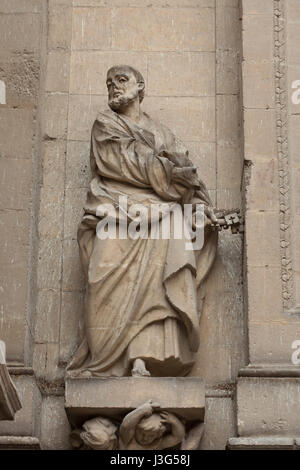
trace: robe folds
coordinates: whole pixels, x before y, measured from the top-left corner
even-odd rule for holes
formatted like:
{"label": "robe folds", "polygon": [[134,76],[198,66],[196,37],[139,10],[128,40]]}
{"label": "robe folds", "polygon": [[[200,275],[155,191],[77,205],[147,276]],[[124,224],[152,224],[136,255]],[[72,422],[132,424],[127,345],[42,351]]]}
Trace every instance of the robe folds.
{"label": "robe folds", "polygon": [[[199,345],[199,307],[197,303],[197,291],[202,286],[215,258],[217,243],[217,231],[207,231],[203,248],[197,251],[185,250],[185,238],[177,239],[171,234],[170,239],[152,238],[100,239],[96,233],[97,225],[104,215],[98,211],[99,205],[108,204],[114,208],[118,226],[130,223],[130,208],[134,204],[141,204],[149,209],[147,223],[150,223],[150,204],[164,204],[165,214],[170,213],[172,220],[172,207],[186,203],[212,205],[203,181],[198,179],[198,186],[185,184],[178,174],[178,168],[191,165],[186,149],[167,127],[152,120],[145,112],[140,126],[123,115],[108,110],[99,114],[92,128],[91,143],[91,162],[92,178],[84,210],[84,215],[78,229],[78,240],[81,260],[86,276],[87,282],[82,340],[68,367],[71,375],[87,371],[94,376],[122,376],[130,374],[130,368],[135,358],[144,359],[151,375],[166,376],[187,375],[194,362],[194,357]],[[126,197],[127,205],[126,211],[119,204],[120,196]],[[167,155],[177,155],[175,163]]]}

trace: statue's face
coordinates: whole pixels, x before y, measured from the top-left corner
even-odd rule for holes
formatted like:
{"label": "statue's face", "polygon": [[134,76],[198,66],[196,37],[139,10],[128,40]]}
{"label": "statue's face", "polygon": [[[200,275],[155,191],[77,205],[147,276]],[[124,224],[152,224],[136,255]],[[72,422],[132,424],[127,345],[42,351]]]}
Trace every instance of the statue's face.
{"label": "statue's face", "polygon": [[130,70],[126,69],[119,68],[115,68],[109,72],[106,83],[108,90],[108,103],[111,108],[115,111],[121,111],[132,101],[138,97],[140,88],[140,84],[138,83],[134,74]]}
{"label": "statue's face", "polygon": [[160,433],[156,430],[149,430],[137,429],[135,434],[136,440],[140,445],[149,445],[153,443],[154,441],[160,437]]}

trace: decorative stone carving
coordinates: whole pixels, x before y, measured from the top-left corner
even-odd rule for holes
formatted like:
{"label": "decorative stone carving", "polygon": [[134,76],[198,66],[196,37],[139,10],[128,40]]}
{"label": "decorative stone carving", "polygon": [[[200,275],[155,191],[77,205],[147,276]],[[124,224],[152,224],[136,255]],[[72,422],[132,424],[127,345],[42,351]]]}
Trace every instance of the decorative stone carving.
{"label": "decorative stone carving", "polygon": [[[87,197],[84,215],[78,230],[78,239],[81,259],[87,279],[85,310],[85,330],[82,335],[82,341],[68,367],[69,375],[98,376],[184,376],[191,370],[199,343],[199,315],[204,297],[204,281],[214,261],[217,247],[217,230],[211,230],[211,226],[218,224],[206,187],[199,178],[184,146],[168,128],[152,119],[140,109],[145,89],[144,79],[138,71],[128,66],[117,66],[110,69],[107,74],[108,97],[110,110],[99,113],[92,130],[91,143],[91,159],[92,179]],[[181,210],[185,203],[192,204],[195,222],[197,203],[205,207],[205,241],[202,250],[189,251],[184,248],[185,238],[177,239],[172,232],[170,239],[144,238],[132,239],[128,238],[100,239],[96,232],[99,222],[104,221],[103,204],[109,204],[112,210],[105,215],[106,220],[115,216],[118,229],[127,228],[135,219],[131,212],[136,204],[141,204],[148,209],[154,204],[159,205],[163,204],[165,213],[158,221],[156,229],[160,230],[163,217],[172,214],[175,203]],[[141,216],[148,227],[150,223],[149,213]],[[121,203],[121,198],[126,198],[126,210]],[[197,302],[197,293],[201,301]]]}
{"label": "decorative stone carving", "polygon": [[100,416],[89,420],[84,423],[81,429],[74,430],[71,434],[71,443],[74,449],[112,450],[116,449],[125,450],[159,450],[177,448],[184,450],[193,450],[198,449],[204,430],[204,423],[200,422],[194,425],[187,433],[185,427],[185,420],[167,411],[161,410],[160,404],[150,399],[126,415],[121,422],[119,427],[110,419]]}
{"label": "decorative stone carving", "polygon": [[113,450],[117,448],[117,438],[116,434],[117,426],[109,419],[102,417],[97,417],[87,421],[83,424],[82,429],[77,429],[71,433],[71,443],[73,448],[78,449],[109,450]]}
{"label": "decorative stone carving", "polygon": [[148,401],[125,416],[121,424],[119,433],[120,437],[120,450],[160,450],[172,448],[179,444],[183,441],[185,434],[185,429],[184,425],[181,421],[175,414],[160,410],[160,405],[152,400]]}
{"label": "decorative stone carving", "polygon": [[7,368],[5,356],[5,343],[2,341],[0,341],[0,420],[13,420],[16,412],[22,408],[20,400],[15,386],[12,381]]}

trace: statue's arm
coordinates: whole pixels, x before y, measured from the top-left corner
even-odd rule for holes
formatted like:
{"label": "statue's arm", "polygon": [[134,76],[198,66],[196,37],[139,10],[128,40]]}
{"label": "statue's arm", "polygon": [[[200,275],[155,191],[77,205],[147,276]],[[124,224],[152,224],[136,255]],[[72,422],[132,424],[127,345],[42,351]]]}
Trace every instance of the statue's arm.
{"label": "statue's arm", "polygon": [[165,412],[161,412],[162,419],[171,426],[171,431],[169,434],[162,438],[161,444],[161,448],[164,449],[170,448],[182,442],[185,436],[185,428],[181,421],[180,421],[178,417],[173,414],[163,411]]}
{"label": "statue's arm", "polygon": [[150,402],[147,402],[142,405],[136,409],[126,415],[121,424],[119,431],[120,439],[122,447],[126,448],[129,442],[134,438],[135,432],[136,427],[141,420],[142,419],[151,415],[153,409]]}
{"label": "statue's arm", "polygon": [[203,422],[199,422],[191,428],[186,437],[183,441],[181,446],[181,450],[198,450],[204,433],[204,424]]}

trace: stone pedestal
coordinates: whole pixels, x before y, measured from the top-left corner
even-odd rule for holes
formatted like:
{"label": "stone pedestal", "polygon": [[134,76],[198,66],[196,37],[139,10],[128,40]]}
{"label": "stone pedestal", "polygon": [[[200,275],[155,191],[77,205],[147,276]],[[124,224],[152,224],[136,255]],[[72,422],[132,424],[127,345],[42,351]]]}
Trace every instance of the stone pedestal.
{"label": "stone pedestal", "polygon": [[121,378],[67,378],[66,383],[65,407],[70,422],[73,427],[80,427],[87,419],[101,415],[119,420],[125,415],[150,399],[159,403],[162,409],[174,413],[178,416],[184,418],[188,421],[203,421],[205,409],[205,387],[204,380],[200,378],[162,378],[156,377],[144,378],[125,377]]}

